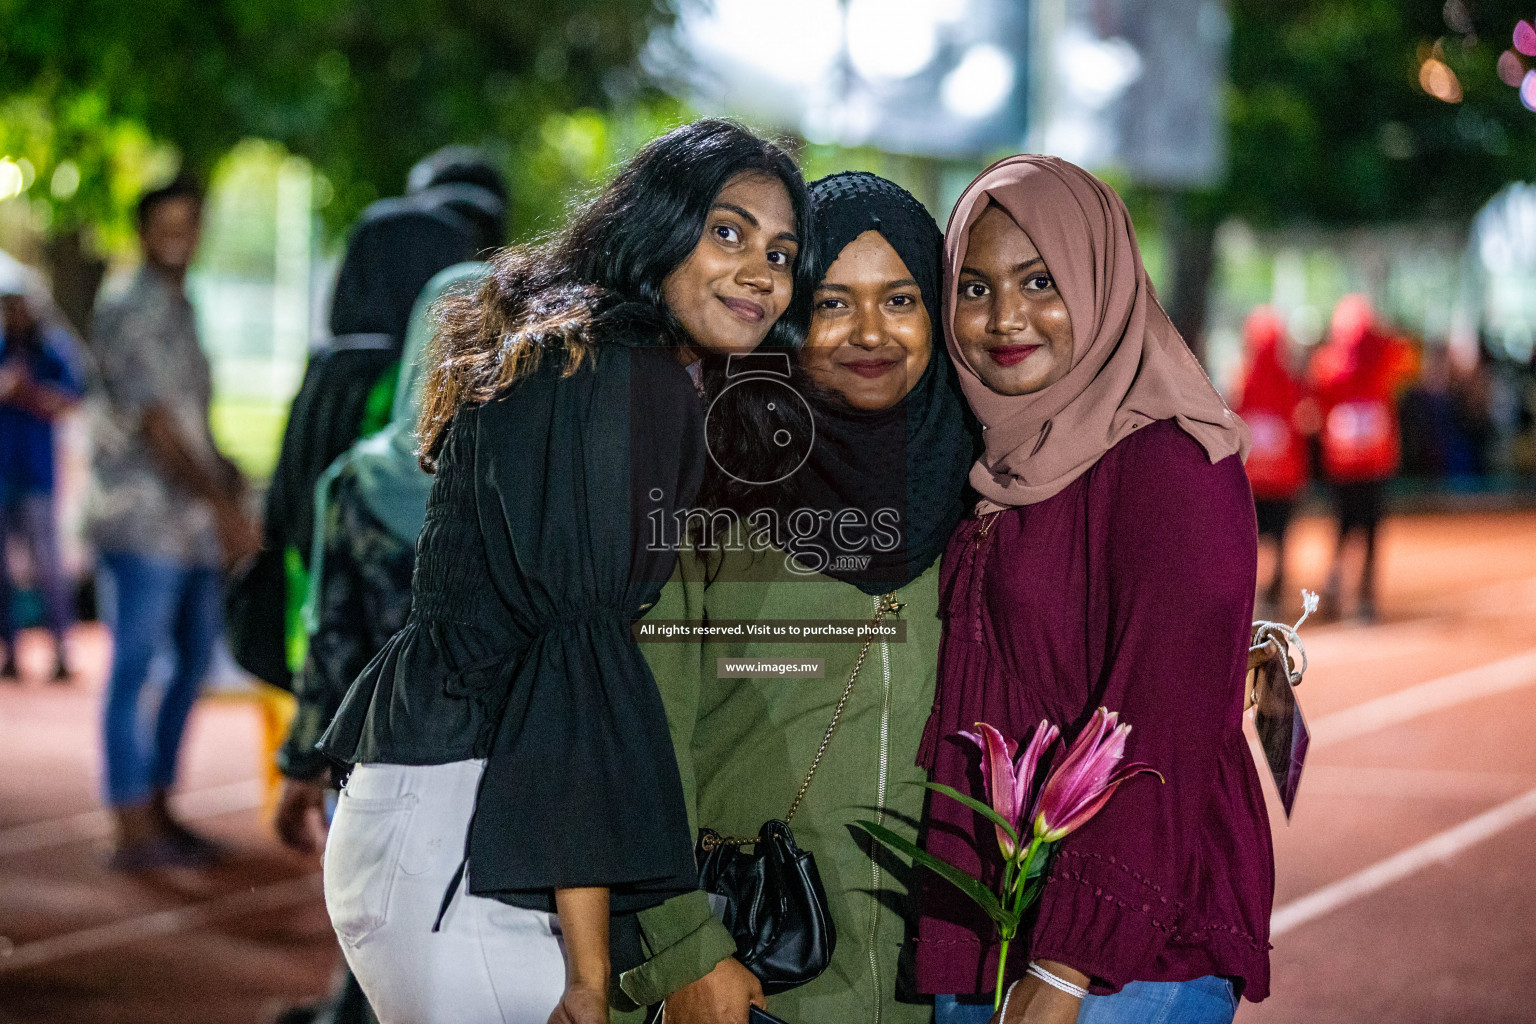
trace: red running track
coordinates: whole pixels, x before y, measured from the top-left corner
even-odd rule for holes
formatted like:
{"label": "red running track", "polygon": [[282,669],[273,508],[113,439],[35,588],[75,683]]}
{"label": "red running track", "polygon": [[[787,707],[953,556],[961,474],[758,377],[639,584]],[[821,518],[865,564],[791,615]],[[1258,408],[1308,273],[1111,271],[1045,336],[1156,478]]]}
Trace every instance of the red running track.
{"label": "red running track", "polygon": [[[1315,731],[1313,752],[1290,825],[1273,808],[1279,871],[1272,999],[1242,1008],[1237,1019],[1251,1024],[1536,1022],[1536,588],[1536,513],[1407,517],[1390,522],[1383,540],[1382,624],[1306,627],[1312,667],[1300,695]],[[183,811],[237,851],[230,863],[214,871],[127,878],[104,870],[106,819],[98,809],[97,721],[106,639],[87,626],[73,640],[83,672],[73,686],[59,689],[41,682],[47,645],[35,636],[23,654],[38,676],[21,687],[0,687],[0,1024],[266,1024],[283,1008],[323,994],[338,960],[319,895],[316,862],[285,853],[273,842],[260,809],[260,724],[252,707],[205,700],[194,714],[185,755]],[[1290,563],[1297,586],[1321,583],[1329,541],[1326,523],[1306,519],[1296,526]]]}

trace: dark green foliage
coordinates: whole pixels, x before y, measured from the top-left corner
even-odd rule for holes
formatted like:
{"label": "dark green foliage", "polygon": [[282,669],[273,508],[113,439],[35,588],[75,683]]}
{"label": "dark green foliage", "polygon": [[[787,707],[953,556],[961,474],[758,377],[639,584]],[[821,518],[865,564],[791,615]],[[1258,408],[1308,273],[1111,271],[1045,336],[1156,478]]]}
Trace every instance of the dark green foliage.
{"label": "dark green foliage", "polygon": [[[56,124],[78,122],[74,139],[57,140],[67,153],[117,124],[142,125],[153,138],[175,145],[190,168],[206,176],[217,159],[243,137],[269,138],[310,159],[335,187],[324,214],[333,227],[346,224],[372,199],[401,192],[409,165],[425,153],[448,142],[487,144],[510,163],[518,149],[539,144],[540,129],[550,112],[608,108],[645,99],[633,69],[637,51],[665,10],[651,0],[74,0],[0,0],[0,97],[36,96]],[[542,197],[521,195],[516,224],[525,231],[540,216]]]}
{"label": "dark green foliage", "polygon": [[[1518,20],[1536,12],[1529,0],[1463,0],[1474,33],[1453,29],[1444,0],[1230,0],[1233,23],[1229,109],[1230,172],[1217,207],[1261,226],[1312,222],[1331,225],[1468,216],[1507,182],[1536,176],[1536,115],[1522,108],[1515,90],[1499,81],[1494,68]],[[1420,64],[1436,52],[1459,78],[1463,102],[1447,103],[1425,94],[1418,81]]]}

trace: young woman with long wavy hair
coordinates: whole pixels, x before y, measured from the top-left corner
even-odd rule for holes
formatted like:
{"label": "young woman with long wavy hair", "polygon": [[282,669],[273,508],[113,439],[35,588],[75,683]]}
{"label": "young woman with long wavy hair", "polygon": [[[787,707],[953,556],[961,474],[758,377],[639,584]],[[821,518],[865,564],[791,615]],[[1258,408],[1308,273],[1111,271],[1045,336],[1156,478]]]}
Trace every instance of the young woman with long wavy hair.
{"label": "young woman with long wavy hair", "polygon": [[705,119],[653,141],[549,244],[500,252],[478,294],[449,300],[441,311],[419,426],[422,465],[437,474],[416,556],[411,618],[357,679],[320,746],[332,757],[353,766],[330,833],[325,863],[326,902],[348,960],[384,1024],[606,1022],[611,971],[640,960],[633,914],[697,885],[678,772],[657,687],[628,631],[670,575],[675,554],[644,543],[646,513],[687,507],[704,473],[703,410],[687,367],[709,353],[748,352],[765,340],[793,343],[796,325],[780,320],[794,292],[809,283],[798,249],[808,233],[804,183],[786,153],[730,122]]}

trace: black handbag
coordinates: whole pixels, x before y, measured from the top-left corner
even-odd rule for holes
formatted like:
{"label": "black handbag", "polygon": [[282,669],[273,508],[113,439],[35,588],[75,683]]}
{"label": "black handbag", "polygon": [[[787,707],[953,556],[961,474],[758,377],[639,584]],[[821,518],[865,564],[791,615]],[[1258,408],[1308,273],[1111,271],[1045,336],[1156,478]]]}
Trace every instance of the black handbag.
{"label": "black handbag", "polygon": [[[735,939],[738,960],[758,977],[766,995],[782,992],[815,979],[829,966],[836,941],[835,929],[812,852],[799,850],[789,824],[805,795],[834,734],[874,638],[872,629],[868,634],[812,764],[784,819],[767,821],[754,838],[729,838],[709,828],[701,829],[696,851],[702,888],[717,906],[723,903],[722,921]],[[901,609],[893,594],[883,595],[874,623]]]}

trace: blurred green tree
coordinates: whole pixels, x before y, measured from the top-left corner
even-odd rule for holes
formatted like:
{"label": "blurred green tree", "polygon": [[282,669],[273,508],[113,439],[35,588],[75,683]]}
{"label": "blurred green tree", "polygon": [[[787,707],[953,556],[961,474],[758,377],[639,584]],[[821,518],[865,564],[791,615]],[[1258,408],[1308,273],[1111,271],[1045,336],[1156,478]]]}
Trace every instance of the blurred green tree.
{"label": "blurred green tree", "polygon": [[129,238],[131,204],[143,187],[180,165],[207,179],[215,163],[243,138],[266,138],[310,160],[326,181],[318,193],[327,226],[338,232],[371,200],[403,190],[406,171],[422,155],[448,142],[482,145],[508,169],[514,188],[513,235],[525,236],[551,225],[572,186],[586,182],[637,137],[682,116],[676,104],[643,85],[634,64],[652,28],[669,17],[669,5],[655,0],[320,0],[0,0],[0,141],[9,153],[26,156],[42,187],[27,194],[54,241],[55,273],[79,270],[57,264],[81,257],[80,228],[90,226],[100,249],[112,249]]}
{"label": "blurred green tree", "polygon": [[[1227,0],[1232,22],[1228,103],[1228,168],[1225,182],[1214,190],[1143,196],[1163,227],[1169,263],[1168,310],[1184,334],[1199,347],[1214,261],[1214,230],[1221,220],[1234,216],[1260,227],[1305,225],[1338,226],[1432,219],[1465,220],[1506,183],[1536,175],[1536,116],[1521,106],[1516,90],[1500,81],[1495,67],[1519,19],[1534,13],[1529,0]],[[1437,61],[1449,74],[1425,71],[1426,61]]]}
{"label": "blurred green tree", "polygon": [[[368,201],[402,190],[406,169],[423,154],[448,142],[486,143],[507,159],[522,140],[533,141],[549,112],[621,106],[646,96],[632,66],[652,27],[668,14],[655,0],[188,0],[125,4],[114,0],[0,0],[4,42],[0,58],[0,96],[31,94],[49,105],[55,115],[91,96],[100,120],[130,119],[179,150],[189,168],[206,176],[217,159],[243,137],[268,138],[311,160],[335,189],[324,215],[333,224],[347,224]],[[535,205],[519,225],[538,219],[536,196]]]}
{"label": "blurred green tree", "polygon": [[[1468,217],[1507,182],[1530,177],[1536,170],[1536,116],[1521,106],[1516,90],[1499,81],[1495,66],[1518,21],[1536,11],[1527,0],[1231,0],[1233,23],[1229,117],[1229,171],[1225,187],[1213,198],[1222,212],[1261,225],[1313,223],[1328,225]],[[1425,61],[1438,61],[1451,71],[1452,79],[1430,77]]]}

